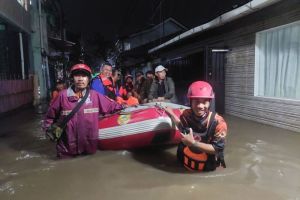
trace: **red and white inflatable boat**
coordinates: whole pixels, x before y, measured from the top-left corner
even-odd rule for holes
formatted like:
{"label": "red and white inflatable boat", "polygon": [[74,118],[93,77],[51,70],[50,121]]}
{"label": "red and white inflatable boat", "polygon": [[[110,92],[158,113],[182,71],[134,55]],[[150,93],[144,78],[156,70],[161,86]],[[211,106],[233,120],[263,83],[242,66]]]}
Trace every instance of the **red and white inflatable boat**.
{"label": "red and white inflatable boat", "polygon": [[108,150],[112,150],[131,149],[163,144],[175,144],[179,143],[181,137],[179,132],[170,118],[160,106],[167,106],[173,108],[174,113],[179,116],[185,108],[189,108],[182,105],[163,102],[158,103],[151,103],[140,105],[136,107],[130,107],[125,109],[118,113],[99,119],[99,136],[98,145],[99,149]]}

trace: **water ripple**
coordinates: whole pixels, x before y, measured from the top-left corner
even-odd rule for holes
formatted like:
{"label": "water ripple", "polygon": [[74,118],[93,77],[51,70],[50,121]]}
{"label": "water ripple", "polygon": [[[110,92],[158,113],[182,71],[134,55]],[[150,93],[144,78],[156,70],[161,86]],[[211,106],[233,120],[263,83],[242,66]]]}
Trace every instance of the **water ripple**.
{"label": "water ripple", "polygon": [[21,155],[17,157],[16,158],[17,162],[19,160],[25,160],[35,158],[37,158],[42,157],[38,154],[35,153],[24,151],[19,152],[21,153]]}

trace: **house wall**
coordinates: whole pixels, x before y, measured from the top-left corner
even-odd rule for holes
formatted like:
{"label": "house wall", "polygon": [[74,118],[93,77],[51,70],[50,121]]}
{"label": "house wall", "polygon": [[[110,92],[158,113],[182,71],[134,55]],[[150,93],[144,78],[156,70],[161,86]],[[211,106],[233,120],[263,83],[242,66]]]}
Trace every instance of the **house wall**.
{"label": "house wall", "polygon": [[195,38],[191,38],[186,41],[171,47],[161,52],[161,57],[172,57],[181,55],[185,55],[199,51],[206,47],[225,47],[231,50],[226,54],[225,75],[225,113],[247,119],[295,131],[300,132],[300,101],[285,100],[257,97],[254,96],[254,82],[255,60],[255,33],[261,31],[300,20],[300,5],[298,0],[284,0],[264,9],[230,23],[224,25],[218,28],[202,33]]}
{"label": "house wall", "polygon": [[0,17],[2,17],[10,23],[21,29],[23,31],[30,33],[31,28],[30,21],[30,16],[29,12],[24,9],[17,1],[18,0],[1,0],[0,3]]}
{"label": "house wall", "polygon": [[[288,0],[282,3],[280,3],[253,15],[254,22],[250,23],[250,18],[239,21],[233,25],[238,27],[224,36],[226,41],[223,43],[232,50],[226,54],[225,79],[225,112],[232,115],[287,129],[300,132],[300,101],[285,100],[257,97],[254,96],[254,84],[255,62],[255,33],[259,31],[286,24],[299,20],[300,20],[300,4],[292,4],[297,1],[291,1],[287,4]],[[264,11],[266,13],[264,17],[261,17]],[[245,23],[250,25],[243,26]]]}
{"label": "house wall", "polygon": [[4,113],[11,111],[25,105],[30,104],[33,100],[33,80],[31,77],[30,79],[22,80],[0,80],[0,116]]}

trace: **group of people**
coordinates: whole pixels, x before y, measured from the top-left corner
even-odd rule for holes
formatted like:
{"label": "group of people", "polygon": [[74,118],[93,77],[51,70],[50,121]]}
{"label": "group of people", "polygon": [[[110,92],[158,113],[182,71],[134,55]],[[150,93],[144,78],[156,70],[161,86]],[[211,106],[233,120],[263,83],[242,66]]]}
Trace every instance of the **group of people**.
{"label": "group of people", "polygon": [[[70,69],[71,74],[72,84],[66,89],[61,90],[57,96],[52,102],[46,115],[44,122],[44,129],[52,135],[56,142],[57,156],[60,158],[73,157],[83,154],[91,154],[95,153],[97,149],[98,131],[98,116],[116,112],[129,105],[135,105],[139,103],[158,101],[176,102],[175,87],[172,79],[166,76],[167,69],[164,66],[160,65],[155,68],[155,75],[150,71],[146,73],[146,79],[141,72],[137,72],[135,84],[131,75],[125,76],[123,85],[116,84],[120,80],[121,72],[112,68],[110,64],[104,64],[101,68],[100,74],[95,78],[91,78],[92,71],[86,64],[76,64]],[[210,110],[211,103],[214,98],[213,88],[207,82],[201,81],[197,81],[190,86],[187,93],[187,97],[190,101],[191,108],[184,110],[180,117],[177,117],[169,107],[164,108],[168,114],[182,133],[182,141],[178,146],[177,155],[179,162],[189,169],[199,171],[210,171],[221,165],[225,168],[224,155],[225,140],[227,132],[227,127],[226,123],[222,117]],[[63,130],[62,134],[57,134],[56,126]]]}
{"label": "group of people", "polygon": [[153,101],[165,101],[176,102],[175,87],[172,78],[166,76],[167,69],[161,65],[157,66],[155,69],[155,74],[151,71],[146,71],[146,77],[144,77],[144,73],[141,71],[137,71],[135,74],[135,82],[133,76],[129,74],[125,75],[123,84],[120,84],[121,73],[118,69],[113,69],[111,65],[106,63],[107,64],[103,64],[100,70],[100,74],[92,80],[91,84],[91,88],[119,103],[124,104],[130,106],[136,105],[141,103],[145,103]]}

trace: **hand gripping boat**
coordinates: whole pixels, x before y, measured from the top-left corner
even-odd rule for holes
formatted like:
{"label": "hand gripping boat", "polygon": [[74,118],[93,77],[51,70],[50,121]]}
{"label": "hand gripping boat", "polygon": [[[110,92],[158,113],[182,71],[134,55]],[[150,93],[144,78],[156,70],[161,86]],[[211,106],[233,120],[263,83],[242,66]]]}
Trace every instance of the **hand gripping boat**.
{"label": "hand gripping boat", "polygon": [[121,112],[100,118],[99,123],[99,133],[98,148],[105,150],[112,150],[131,149],[164,144],[175,144],[179,143],[181,137],[180,133],[162,107],[163,106],[167,106],[173,108],[174,113],[179,116],[182,112],[182,111],[188,107],[182,105],[170,103],[161,102],[159,103],[151,103],[140,105],[136,107],[130,107],[123,110]]}

